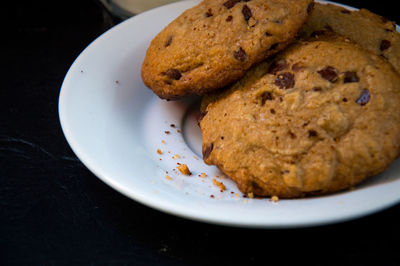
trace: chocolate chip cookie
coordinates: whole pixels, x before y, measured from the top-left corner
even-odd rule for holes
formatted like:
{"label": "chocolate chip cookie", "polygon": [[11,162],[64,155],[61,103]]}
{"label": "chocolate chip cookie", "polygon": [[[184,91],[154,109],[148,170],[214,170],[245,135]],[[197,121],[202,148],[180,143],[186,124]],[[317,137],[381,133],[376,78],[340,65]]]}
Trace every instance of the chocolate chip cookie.
{"label": "chocolate chip cookie", "polygon": [[172,22],[155,37],[147,51],[142,67],[142,78],[145,84],[150,88],[160,97],[166,99],[176,99],[189,94],[202,94],[225,86],[243,76],[246,71],[254,64],[281,50],[291,42],[304,23],[313,6],[313,0],[205,0],[196,6],[186,11]]}
{"label": "chocolate chip cookie", "polygon": [[342,7],[330,4],[323,4],[317,2],[301,32],[302,36],[312,36],[316,37],[330,31],[333,31],[351,39],[370,51],[387,59],[400,74],[400,35],[396,30],[396,25],[386,18],[373,13],[365,9],[357,11],[351,11]]}
{"label": "chocolate chip cookie", "polygon": [[309,195],[320,195],[345,189],[354,186],[366,178],[384,171],[400,154],[400,76],[386,60],[341,37],[331,36],[327,39],[322,38],[304,41],[297,41],[271,61],[267,61],[252,69],[240,80],[228,89],[205,97],[202,106],[202,118],[200,125],[203,136],[203,159],[207,164],[216,165],[227,175],[236,182],[241,192],[264,196],[274,195],[284,198],[302,197]]}

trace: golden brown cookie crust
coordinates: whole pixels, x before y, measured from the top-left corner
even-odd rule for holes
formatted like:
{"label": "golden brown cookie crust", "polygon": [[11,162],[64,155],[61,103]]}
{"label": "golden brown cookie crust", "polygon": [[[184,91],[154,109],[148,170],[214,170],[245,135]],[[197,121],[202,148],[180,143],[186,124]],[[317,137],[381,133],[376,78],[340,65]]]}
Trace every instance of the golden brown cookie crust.
{"label": "golden brown cookie crust", "polygon": [[261,61],[270,55],[284,48],[295,36],[303,24],[312,8],[313,0],[205,0],[196,6],[186,11],[172,22],[155,37],[147,51],[142,68],[142,76],[144,83],[160,97],[166,99],[176,99],[189,94],[202,94],[225,86],[241,77],[254,64]]}
{"label": "golden brown cookie crust", "polygon": [[400,153],[400,77],[385,60],[352,43],[330,37],[329,40],[299,41],[288,48],[272,62],[265,62],[249,71],[246,76],[228,90],[205,97],[202,107],[203,117],[200,123],[203,136],[203,156],[206,163],[216,165],[237,183],[241,192],[264,196],[276,195],[282,198],[289,198],[324,194],[352,187],[368,177],[376,175],[386,169]]}
{"label": "golden brown cookie crust", "polygon": [[365,9],[357,11],[351,11],[342,7],[330,4],[326,4],[316,3],[307,21],[301,30],[302,37],[317,36],[327,31],[333,31],[349,38],[356,42],[363,47],[377,55],[384,57],[391,63],[398,73],[400,73],[400,35],[396,30],[396,24],[390,21],[386,18],[373,13]]}

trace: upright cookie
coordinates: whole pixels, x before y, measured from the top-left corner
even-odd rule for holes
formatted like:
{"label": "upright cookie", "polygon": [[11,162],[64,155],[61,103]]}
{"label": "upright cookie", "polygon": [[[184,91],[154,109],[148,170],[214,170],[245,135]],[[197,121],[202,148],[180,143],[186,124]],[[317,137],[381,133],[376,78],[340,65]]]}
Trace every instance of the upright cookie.
{"label": "upright cookie", "polygon": [[316,3],[305,25],[301,30],[301,35],[306,36],[317,36],[327,31],[333,31],[342,35],[348,37],[373,53],[385,57],[391,63],[396,70],[400,73],[400,35],[396,30],[396,25],[388,19],[375,14],[365,9],[357,11],[351,11],[342,7],[330,4],[324,4]]}
{"label": "upright cookie", "polygon": [[249,71],[246,76],[229,89],[205,97],[202,107],[202,118],[200,125],[203,136],[203,158],[206,163],[216,165],[226,174],[235,181],[242,192],[265,196],[275,195],[285,198],[299,197],[333,192],[354,186],[366,178],[378,174],[387,168],[400,154],[400,76],[385,59],[375,55],[355,44],[331,37],[329,40],[300,41],[290,46],[272,62],[265,62]]}
{"label": "upright cookie", "polygon": [[196,6],[186,11],[171,23],[155,37],[147,51],[142,68],[142,78],[145,84],[150,88],[160,97],[166,99],[176,99],[189,94],[202,94],[225,86],[243,76],[246,71],[254,64],[261,61],[285,47],[290,43],[304,23],[313,5],[313,0],[205,0]]}

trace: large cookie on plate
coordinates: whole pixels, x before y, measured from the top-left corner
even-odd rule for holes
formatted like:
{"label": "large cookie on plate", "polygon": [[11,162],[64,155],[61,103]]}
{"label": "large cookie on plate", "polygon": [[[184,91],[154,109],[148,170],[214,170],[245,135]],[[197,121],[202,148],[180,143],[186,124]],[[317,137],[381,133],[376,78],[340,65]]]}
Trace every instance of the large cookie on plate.
{"label": "large cookie on plate", "polygon": [[330,4],[324,4],[316,3],[307,21],[301,31],[301,35],[306,36],[312,36],[316,37],[329,31],[333,31],[351,39],[370,51],[387,59],[400,74],[400,34],[396,31],[396,27],[395,23],[390,21],[386,18],[373,13],[365,9],[357,11],[351,11],[342,7]]}
{"label": "large cookie on plate", "polygon": [[313,5],[313,0],[205,0],[196,6],[186,11],[172,22],[155,37],[147,51],[142,68],[142,76],[144,83],[160,97],[166,99],[176,99],[189,94],[202,94],[225,86],[243,76],[246,71],[254,64],[261,61],[287,46],[296,35],[304,23]]}
{"label": "large cookie on plate", "polygon": [[385,59],[339,37],[331,37],[309,41],[299,41],[289,47],[271,62],[265,62],[249,71],[244,78],[228,89],[205,97],[202,106],[202,118],[200,125],[203,136],[203,159],[207,164],[216,165],[227,175],[236,182],[241,192],[264,196],[276,195],[285,198],[301,197],[309,195],[319,195],[337,191],[354,186],[366,178],[384,171],[400,154],[400,76]]}

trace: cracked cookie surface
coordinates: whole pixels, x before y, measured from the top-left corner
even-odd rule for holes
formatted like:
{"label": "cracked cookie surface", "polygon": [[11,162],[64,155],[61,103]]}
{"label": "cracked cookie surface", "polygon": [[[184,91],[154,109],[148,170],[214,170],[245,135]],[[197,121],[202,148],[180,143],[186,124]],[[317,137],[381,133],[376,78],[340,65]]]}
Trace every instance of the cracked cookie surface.
{"label": "cracked cookie surface", "polygon": [[326,40],[297,41],[270,62],[265,62],[252,69],[239,81],[230,88],[204,97],[202,104],[202,117],[200,124],[203,136],[203,158],[206,163],[216,165],[226,174],[237,183],[241,192],[264,196],[278,195],[281,199],[325,194],[345,189],[356,185],[367,177],[376,175],[386,169],[400,153],[400,75],[382,58],[375,55],[353,43],[346,42],[344,38],[331,36]]}
{"label": "cracked cookie surface", "polygon": [[151,43],[147,51],[142,67],[142,78],[145,84],[150,88],[160,97],[166,99],[177,99],[183,96],[193,94],[202,94],[225,86],[243,76],[250,67],[287,46],[293,39],[304,23],[314,4],[312,0],[204,0],[199,4],[183,13],[159,33]]}

